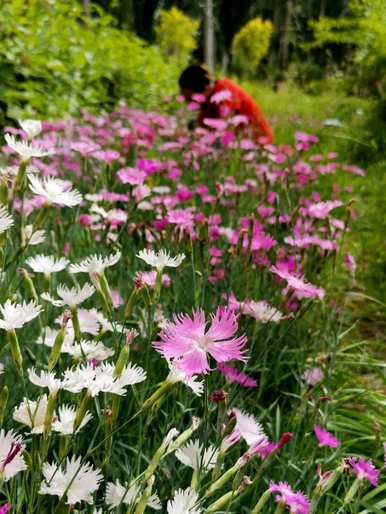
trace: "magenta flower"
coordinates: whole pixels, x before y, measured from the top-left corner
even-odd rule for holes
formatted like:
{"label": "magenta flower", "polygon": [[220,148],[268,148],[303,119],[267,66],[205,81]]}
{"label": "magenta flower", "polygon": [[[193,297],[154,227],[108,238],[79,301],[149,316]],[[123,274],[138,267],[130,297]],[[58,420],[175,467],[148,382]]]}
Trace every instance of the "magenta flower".
{"label": "magenta flower", "polygon": [[270,482],[269,489],[273,493],[278,493],[275,498],[276,503],[284,502],[291,514],[309,514],[310,510],[310,505],[309,501],[305,495],[301,491],[294,492],[289,484],[285,482],[281,482],[277,484]]}
{"label": "magenta flower", "polygon": [[315,425],[314,430],[316,437],[318,441],[318,446],[321,447],[325,446],[333,448],[340,446],[341,442],[336,438],[329,432],[325,430],[320,426],[319,425]]}
{"label": "magenta flower", "polygon": [[229,365],[224,363],[218,363],[217,368],[230,382],[237,383],[242,386],[246,388],[253,388],[258,386],[256,380],[245,373],[236,369]]}
{"label": "magenta flower", "polygon": [[210,369],[208,358],[208,353],[218,364],[232,360],[246,361],[244,348],[247,342],[246,336],[235,337],[238,327],[236,315],[231,309],[218,308],[215,314],[211,316],[211,322],[209,328],[207,328],[208,323],[202,310],[193,311],[192,317],[186,314],[174,315],[173,321],[169,322],[160,335],[160,341],[153,343],[154,348],[167,359],[174,359],[174,364],[189,376],[201,373],[207,373]]}
{"label": "magenta flower", "polygon": [[380,472],[373,464],[371,460],[366,461],[363,457],[357,458],[352,457],[347,460],[349,464],[350,464],[358,479],[366,479],[371,484],[376,487],[377,485]]}
{"label": "magenta flower", "polygon": [[11,504],[7,503],[6,503],[1,506],[0,507],[0,514],[7,514],[11,509],[12,508]]}

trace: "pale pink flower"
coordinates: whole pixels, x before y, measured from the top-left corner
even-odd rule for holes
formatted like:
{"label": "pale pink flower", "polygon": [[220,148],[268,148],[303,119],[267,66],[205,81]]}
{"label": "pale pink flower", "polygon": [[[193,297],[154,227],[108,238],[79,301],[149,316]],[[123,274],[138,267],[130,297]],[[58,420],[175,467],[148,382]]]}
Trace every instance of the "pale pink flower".
{"label": "pale pink flower", "polygon": [[305,372],[303,376],[304,379],[308,385],[313,386],[324,379],[324,374],[321,368],[317,367],[315,367]]}
{"label": "pale pink flower", "polygon": [[218,308],[216,312],[211,318],[211,325],[207,328],[208,323],[202,310],[193,311],[192,317],[185,314],[175,315],[172,322],[167,323],[166,327],[161,331],[160,341],[153,343],[154,348],[166,358],[171,359],[176,366],[190,376],[201,373],[207,373],[210,369],[208,354],[218,363],[234,360],[245,360],[245,353],[243,349],[247,342],[246,336],[235,337],[238,327],[236,315],[230,309]]}
{"label": "pale pink flower", "polygon": [[270,271],[286,281],[289,288],[293,289],[295,293],[298,298],[311,297],[316,297],[320,299],[324,297],[325,292],[323,288],[319,288],[310,283],[305,282],[305,281],[302,277],[288,271],[277,266],[271,266]]}
{"label": "pale pink flower", "polygon": [[313,204],[309,206],[307,212],[309,216],[320,219],[324,219],[328,217],[330,211],[338,207],[342,206],[342,202],[338,200],[334,200],[332,201],[320,202]]}

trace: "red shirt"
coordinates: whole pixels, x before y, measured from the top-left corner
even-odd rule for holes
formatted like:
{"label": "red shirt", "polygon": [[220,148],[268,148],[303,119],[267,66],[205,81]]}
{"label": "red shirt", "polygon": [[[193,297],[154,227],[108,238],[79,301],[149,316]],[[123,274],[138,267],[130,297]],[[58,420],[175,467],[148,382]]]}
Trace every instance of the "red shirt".
{"label": "red shirt", "polygon": [[211,96],[222,91],[228,90],[232,95],[230,99],[225,99],[217,103],[211,102],[211,98],[206,102],[202,104],[199,116],[199,123],[202,124],[204,118],[223,118],[222,111],[226,110],[236,114],[245,115],[249,120],[250,125],[253,126],[258,137],[264,136],[269,144],[273,142],[273,133],[271,128],[261,109],[252,97],[239,86],[230,79],[225,78],[215,81],[213,91]]}

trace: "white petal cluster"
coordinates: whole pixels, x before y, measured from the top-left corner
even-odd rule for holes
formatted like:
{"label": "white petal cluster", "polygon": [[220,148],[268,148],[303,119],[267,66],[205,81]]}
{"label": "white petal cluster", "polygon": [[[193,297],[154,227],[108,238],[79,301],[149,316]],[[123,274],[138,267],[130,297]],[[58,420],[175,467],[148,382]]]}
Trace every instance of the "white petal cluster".
{"label": "white petal cluster", "polygon": [[275,308],[270,306],[266,301],[257,301],[249,300],[240,303],[240,310],[242,314],[247,315],[252,317],[258,321],[263,323],[274,322],[278,322],[282,320],[283,316],[281,312]]}
{"label": "white petal cluster", "polygon": [[102,274],[106,268],[114,265],[120,260],[121,254],[119,251],[114,254],[105,257],[95,254],[88,257],[79,263],[77,264],[71,264],[69,269],[71,273],[95,273]]}
{"label": "white petal cluster", "polygon": [[252,416],[236,408],[231,409],[236,416],[236,421],[235,430],[238,430],[242,437],[246,442],[249,446],[253,446],[259,443],[266,441],[268,442],[268,439],[264,432],[262,425]]}
{"label": "white petal cluster", "polygon": [[57,286],[57,293],[60,299],[56,300],[47,293],[42,293],[40,297],[49,302],[55,306],[60,307],[66,306],[73,307],[79,305],[92,296],[95,291],[95,289],[91,284],[87,283],[82,287],[77,286],[70,289],[65,285],[61,284]]}
{"label": "white petal cluster", "polygon": [[114,350],[105,346],[102,342],[98,341],[86,340],[81,340],[79,343],[75,343],[66,348],[66,353],[72,355],[74,359],[78,360],[82,358],[89,360],[95,359],[96,361],[100,362],[110,357],[114,354]]}
{"label": "white petal cluster", "polygon": [[0,305],[0,311],[3,319],[0,319],[0,327],[8,331],[24,327],[24,324],[32,320],[38,316],[42,309],[42,307],[33,301],[29,303],[24,302],[20,304],[14,303],[10,300],[7,300],[4,305]]}
{"label": "white petal cluster", "polygon": [[178,267],[182,262],[185,258],[185,254],[179,254],[173,257],[171,257],[169,253],[162,249],[158,253],[153,250],[144,249],[140,251],[136,256],[141,259],[151,266],[155,268],[160,272],[166,267]]}
{"label": "white petal cluster", "polygon": [[40,178],[33,175],[28,177],[31,191],[37,195],[43,197],[48,205],[52,205],[53,204],[61,206],[73,207],[80,204],[82,200],[82,195],[77,190],[69,188],[69,183],[60,179],[49,177]]}
{"label": "white petal cluster", "polygon": [[51,155],[53,154],[53,150],[47,151],[37,146],[33,146],[27,142],[22,140],[17,141],[13,135],[9,134],[5,134],[5,140],[8,146],[15,152],[25,161],[29,160],[34,157],[38,158]]}
{"label": "white petal cluster", "polygon": [[197,493],[189,488],[184,490],[180,489],[176,491],[173,499],[168,501],[167,506],[167,514],[200,514],[203,512],[201,508],[197,506],[198,502],[198,497]]}
{"label": "white petal cluster", "polygon": [[[28,469],[22,455],[24,448],[23,442],[21,436],[15,434],[12,430],[7,432],[2,429],[0,432],[0,476],[3,480],[7,481],[21,471]],[[19,451],[15,452],[18,447]]]}
{"label": "white petal cluster", "polygon": [[26,225],[24,229],[22,231],[22,235],[23,245],[34,246],[38,245],[44,242],[45,240],[45,230],[38,230],[34,231],[33,229],[33,225],[29,224],[31,225]]}
{"label": "white petal cluster", "polygon": [[185,446],[184,446],[176,450],[175,454],[178,460],[185,465],[190,467],[196,470],[202,469],[206,471],[213,469],[216,463],[218,455],[218,451],[215,447],[211,446],[205,449],[200,444],[198,440],[188,442]]}
{"label": "white petal cluster", "polygon": [[26,132],[29,139],[32,139],[41,133],[42,129],[42,123],[38,120],[27,119],[25,120],[19,120],[19,123],[22,129]]}
{"label": "white petal cluster", "polygon": [[54,373],[45,371],[44,370],[40,372],[40,376],[37,374],[34,368],[28,370],[28,376],[30,381],[35,385],[43,388],[47,387],[49,391],[52,396],[56,396],[56,395],[61,387],[61,380],[57,378]]}
{"label": "white petal cluster", "polygon": [[103,478],[101,471],[97,469],[87,462],[83,464],[81,457],[75,458],[67,458],[64,467],[54,464],[44,463],[42,468],[44,479],[41,484],[39,492],[41,494],[53,495],[61,497],[66,493],[67,500],[66,504],[73,505],[82,501],[89,503],[93,502],[92,494],[99,488],[99,485]]}
{"label": "white petal cluster", "polygon": [[[122,485],[118,480],[114,483],[111,482],[107,484],[106,493],[106,503],[111,507],[115,508],[123,504],[129,505],[138,503],[141,496],[141,490],[139,486],[135,484],[129,487],[126,485]],[[155,510],[160,510],[162,507],[158,496],[155,494],[150,497],[148,501],[147,506]]]}
{"label": "white petal cluster", "polygon": [[[101,341],[87,340],[82,340],[78,343],[74,342],[73,333],[66,333],[61,349],[61,353],[65,353],[71,355],[76,360],[84,359],[89,360],[95,359],[96,361],[100,362],[114,355],[114,350],[105,346]],[[54,344],[58,331],[47,327],[45,330],[44,336],[39,337],[36,344],[43,344],[48,347],[52,348]]]}
{"label": "white petal cluster", "polygon": [[[71,405],[61,405],[58,410],[58,414],[52,424],[52,430],[60,433],[64,435],[72,435],[74,432],[74,424],[76,417],[76,407]],[[76,432],[77,434],[92,418],[92,414],[88,411],[87,411],[80,424]]]}
{"label": "white petal cluster", "polygon": [[4,232],[14,224],[14,220],[13,219],[9,214],[5,206],[1,205],[0,206],[0,233]]}
{"label": "white petal cluster", "polygon": [[96,396],[101,392],[111,393],[119,395],[126,395],[126,387],[146,380],[146,372],[140,367],[134,364],[129,363],[124,369],[122,373],[119,377],[115,376],[115,366],[110,363],[104,363],[99,366],[94,366],[89,364],[76,367],[65,371],[62,388],[73,393],[78,393],[86,388],[91,396]]}
{"label": "white petal cluster", "polygon": [[47,276],[53,273],[63,271],[69,263],[69,262],[66,258],[62,257],[58,259],[52,256],[46,255],[37,255],[27,259],[26,264],[36,273],[43,273]]}
{"label": "white petal cluster", "polygon": [[197,375],[192,376],[188,376],[184,371],[179,369],[174,365],[173,365],[171,361],[168,361],[170,371],[168,376],[166,380],[170,382],[175,383],[181,382],[191,389],[197,396],[201,396],[203,394],[204,386],[204,382],[198,379]]}
{"label": "white petal cluster", "polygon": [[31,434],[40,434],[44,432],[44,422],[47,409],[47,405],[48,401],[46,395],[42,395],[37,401],[30,400],[25,398],[21,404],[14,410],[13,417],[14,420],[27,426],[31,428]]}

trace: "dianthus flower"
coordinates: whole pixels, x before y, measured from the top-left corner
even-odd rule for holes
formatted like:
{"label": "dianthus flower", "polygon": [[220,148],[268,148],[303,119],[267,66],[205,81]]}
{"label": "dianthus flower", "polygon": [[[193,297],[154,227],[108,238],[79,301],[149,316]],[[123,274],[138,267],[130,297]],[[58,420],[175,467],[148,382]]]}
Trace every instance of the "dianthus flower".
{"label": "dianthus flower", "polygon": [[175,315],[172,322],[167,323],[166,327],[161,332],[159,341],[152,344],[165,358],[172,359],[177,368],[181,369],[189,376],[201,373],[207,373],[210,369],[208,358],[208,353],[218,363],[234,360],[245,360],[245,353],[243,349],[247,341],[246,336],[234,337],[238,327],[236,316],[233,311],[219,307],[212,317],[210,326],[207,330],[207,323],[204,312],[200,310],[194,311],[192,317],[185,315]]}
{"label": "dianthus flower", "polygon": [[294,492],[289,484],[285,482],[281,482],[277,484],[270,482],[269,490],[273,493],[278,493],[275,498],[276,503],[282,502],[286,505],[291,514],[309,514],[310,510],[310,505],[309,501],[305,495],[301,491]]}
{"label": "dianthus flower", "polygon": [[252,388],[257,387],[257,383],[255,379],[251,377],[247,374],[241,371],[239,371],[235,368],[227,364],[223,363],[219,363],[216,368],[231,382],[236,383],[246,388]]}
{"label": "dianthus flower", "polygon": [[325,446],[329,447],[334,448],[338,447],[341,444],[339,440],[336,438],[329,432],[325,430],[321,427],[319,425],[315,425],[314,429],[315,435],[318,441],[320,447]]}
{"label": "dianthus flower", "polygon": [[370,458],[367,462],[363,457],[357,458],[352,457],[347,460],[356,475],[358,479],[366,479],[371,484],[376,487],[378,483],[378,479],[381,472],[375,467]]}
{"label": "dianthus flower", "polygon": [[298,298],[310,297],[316,297],[320,299],[324,297],[325,292],[323,288],[319,288],[310,283],[305,282],[303,278],[284,269],[282,269],[276,266],[271,266],[270,271],[278,276],[283,279],[287,281],[288,288],[293,289],[295,293]]}

